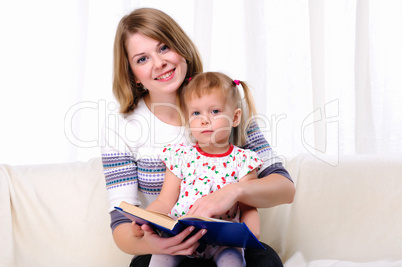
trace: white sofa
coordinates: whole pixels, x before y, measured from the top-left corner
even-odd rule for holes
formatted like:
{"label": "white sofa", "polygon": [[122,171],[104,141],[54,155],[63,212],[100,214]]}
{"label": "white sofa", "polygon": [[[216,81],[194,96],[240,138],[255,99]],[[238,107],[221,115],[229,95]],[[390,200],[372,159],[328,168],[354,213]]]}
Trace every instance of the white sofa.
{"label": "white sofa", "polygon": [[[279,254],[287,267],[320,266],[402,266],[402,157],[366,156],[341,157],[338,163],[333,166],[326,162],[337,162],[333,158],[319,159],[306,154],[288,160],[285,165],[294,179],[297,191],[293,204],[260,210],[262,222],[262,240],[271,245]],[[100,267],[128,266],[131,256],[122,253],[114,244],[109,226],[109,216],[107,212],[107,200],[100,158],[95,158],[87,162],[25,166],[0,165],[0,267],[17,266]]]}

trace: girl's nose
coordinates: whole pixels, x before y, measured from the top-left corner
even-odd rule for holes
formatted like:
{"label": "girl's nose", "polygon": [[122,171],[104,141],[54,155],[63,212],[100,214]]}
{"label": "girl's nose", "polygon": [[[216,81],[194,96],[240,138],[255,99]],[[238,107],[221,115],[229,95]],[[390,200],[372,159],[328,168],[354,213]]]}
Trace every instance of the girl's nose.
{"label": "girl's nose", "polygon": [[208,117],[204,116],[201,118],[202,125],[206,125],[210,124],[210,121]]}

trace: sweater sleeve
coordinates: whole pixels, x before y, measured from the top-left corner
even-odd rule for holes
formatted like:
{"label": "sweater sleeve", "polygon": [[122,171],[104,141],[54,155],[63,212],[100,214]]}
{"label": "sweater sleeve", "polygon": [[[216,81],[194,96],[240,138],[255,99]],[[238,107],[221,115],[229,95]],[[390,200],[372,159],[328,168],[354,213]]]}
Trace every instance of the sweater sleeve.
{"label": "sweater sleeve", "polygon": [[103,171],[106,182],[106,186],[109,203],[109,212],[113,211],[115,206],[119,205],[122,200],[134,205],[139,205],[141,204],[138,198],[138,187],[137,164],[135,154],[127,144],[128,143],[125,137],[126,133],[122,127],[126,125],[125,119],[121,116],[118,123],[108,125],[103,128],[103,144],[101,149],[102,155]]}
{"label": "sweater sleeve", "polygon": [[259,178],[267,176],[269,174],[276,173],[284,176],[293,182],[291,177],[287,171],[282,164],[282,160],[278,157],[269,144],[266,140],[257,123],[254,120],[247,129],[246,145],[242,148],[247,149],[254,151],[263,162],[263,166],[259,169],[258,174]]}
{"label": "sweater sleeve", "polygon": [[119,205],[121,201],[125,201],[134,205],[141,205],[137,197],[138,186],[137,167],[136,163],[132,156],[128,153],[115,153],[109,152],[107,153],[102,153],[103,170],[106,182],[106,187],[109,200],[109,212],[113,211],[115,206]]}

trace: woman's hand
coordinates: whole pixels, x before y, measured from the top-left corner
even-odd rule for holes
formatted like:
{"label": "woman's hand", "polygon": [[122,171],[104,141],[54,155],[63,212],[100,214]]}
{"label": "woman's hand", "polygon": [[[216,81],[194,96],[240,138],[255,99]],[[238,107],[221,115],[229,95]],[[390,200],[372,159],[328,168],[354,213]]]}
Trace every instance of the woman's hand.
{"label": "woman's hand", "polygon": [[198,240],[206,233],[206,230],[200,230],[192,236],[186,239],[194,230],[194,227],[188,227],[176,236],[168,238],[161,237],[153,231],[149,225],[144,225],[140,226],[134,223],[123,223],[116,227],[113,233],[114,240],[120,249],[125,252],[132,255],[155,254],[186,255],[191,255],[195,251],[199,244]]}
{"label": "woman's hand", "polygon": [[155,233],[149,225],[143,224],[141,228],[144,234],[143,238],[149,245],[149,246],[154,248],[154,250],[148,253],[157,254],[182,255],[192,255],[199,245],[198,241],[206,232],[206,230],[200,230],[193,236],[184,241],[194,230],[193,226],[187,228],[177,235],[169,238],[160,237],[159,235]]}
{"label": "woman's hand", "polygon": [[134,236],[138,238],[140,238],[144,236],[144,232],[141,227],[141,226],[137,224],[134,222],[132,222],[131,225],[131,229],[133,233]]}

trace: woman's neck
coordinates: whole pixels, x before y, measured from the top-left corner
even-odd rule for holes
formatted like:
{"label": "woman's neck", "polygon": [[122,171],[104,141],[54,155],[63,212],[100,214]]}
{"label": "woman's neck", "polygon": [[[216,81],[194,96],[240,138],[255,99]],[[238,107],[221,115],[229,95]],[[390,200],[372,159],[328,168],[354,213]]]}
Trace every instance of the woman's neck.
{"label": "woman's neck", "polygon": [[180,126],[184,125],[184,119],[181,114],[178,97],[175,95],[152,96],[148,94],[143,98],[149,110],[160,120],[168,124],[175,126]]}

